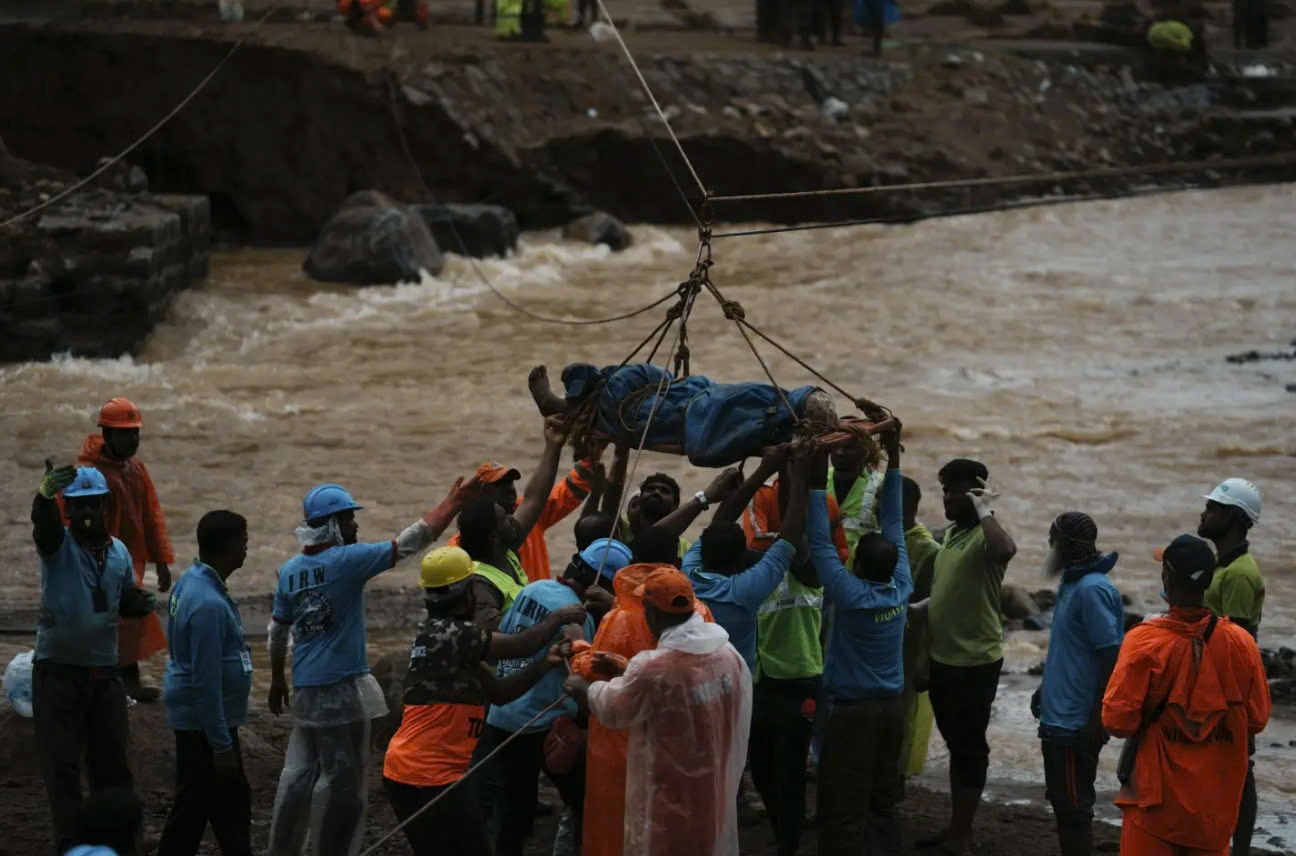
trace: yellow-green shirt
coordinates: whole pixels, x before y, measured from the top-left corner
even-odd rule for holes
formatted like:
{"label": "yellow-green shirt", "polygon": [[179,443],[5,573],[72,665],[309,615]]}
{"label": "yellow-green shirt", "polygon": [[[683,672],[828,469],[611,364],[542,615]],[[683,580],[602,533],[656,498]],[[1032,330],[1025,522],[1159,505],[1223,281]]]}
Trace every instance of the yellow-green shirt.
{"label": "yellow-green shirt", "polygon": [[929,618],[931,638],[931,658],[941,664],[951,666],[972,666],[985,665],[1002,659],[1003,626],[1000,605],[1000,592],[1007,565],[993,561],[988,554],[983,528],[980,523],[970,528],[952,528],[946,532],[944,543],[935,556]]}
{"label": "yellow-green shirt", "polygon": [[1225,565],[1216,568],[1211,584],[1204,598],[1205,605],[1218,616],[1232,619],[1246,625],[1251,632],[1255,633],[1260,625],[1265,591],[1264,583],[1257,564],[1248,549]]}

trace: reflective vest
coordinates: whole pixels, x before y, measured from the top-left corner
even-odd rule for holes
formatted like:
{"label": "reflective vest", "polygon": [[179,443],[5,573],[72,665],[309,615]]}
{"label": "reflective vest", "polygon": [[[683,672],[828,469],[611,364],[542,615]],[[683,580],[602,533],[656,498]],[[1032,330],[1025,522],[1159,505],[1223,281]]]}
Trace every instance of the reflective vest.
{"label": "reflective vest", "polygon": [[[852,564],[857,543],[864,534],[881,531],[876,516],[876,501],[884,476],[884,471],[870,471],[857,478],[840,507],[848,552],[847,565]],[[834,484],[834,471],[830,467],[828,478],[830,489]]]}
{"label": "reflective vest", "polygon": [[519,582],[515,576],[492,565],[482,562],[474,562],[475,573],[484,577],[499,590],[504,599],[501,612],[506,612],[511,606],[518,593],[524,588],[525,583]]}

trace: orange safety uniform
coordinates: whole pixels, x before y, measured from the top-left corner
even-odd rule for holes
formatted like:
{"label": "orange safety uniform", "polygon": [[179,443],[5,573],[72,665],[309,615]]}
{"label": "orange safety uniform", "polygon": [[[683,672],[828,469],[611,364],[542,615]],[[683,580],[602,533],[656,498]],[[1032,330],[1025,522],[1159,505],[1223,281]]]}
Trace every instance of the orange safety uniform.
{"label": "orange safety uniform", "polygon": [[1221,618],[1209,640],[1202,639],[1211,617],[1208,610],[1172,608],[1169,615],[1147,620],[1127,633],[1103,700],[1103,722],[1108,731],[1123,738],[1134,734],[1165,698],[1168,704],[1144,734],[1129,785],[1123,786],[1115,801],[1123,812],[1122,854],[1129,856],[1226,852],[1233,834],[1248,767],[1248,741],[1268,724],[1272,703],[1257,644],[1243,627]]}
{"label": "orange safety uniform", "polygon": [[[78,466],[95,466],[106,479],[111,493],[105,498],[105,521],[108,533],[122,541],[132,557],[137,583],[142,585],[146,564],[173,564],[175,560],[162,509],[146,466],[137,455],[123,461],[107,455],[102,435],[88,435],[78,457]],[[167,648],[167,641],[158,617],[155,613],[142,618],[121,618],[119,625],[119,663],[130,666]]]}
{"label": "orange safety uniform", "polygon": [[[767,550],[779,537],[782,522],[778,498],[778,478],[770,484],[759,487],[742,515],[742,524],[747,540],[748,548],[756,550]],[[831,536],[842,562],[846,563],[849,554],[840,509],[835,497],[829,492],[827,496],[827,503]]]}
{"label": "orange safety uniform", "polygon": [[[593,462],[588,460],[582,460],[576,464],[563,480],[554,485],[539,518],[518,551],[518,556],[524,572],[530,582],[551,579],[550,563],[545,536],[546,530],[557,524],[581,506],[589,494]],[[457,532],[448,543],[453,546],[458,546],[461,540]]]}
{"label": "orange safety uniform", "polygon": [[[622,856],[626,797],[626,778],[629,732],[612,730],[591,717],[587,743],[585,800],[583,814],[582,853],[586,856]],[[594,652],[608,652],[629,660],[640,652],[656,648],[656,640],[646,623],[642,601],[633,594],[652,571],[664,565],[637,564],[621,569],[614,578],[616,604],[600,623],[590,649],[583,649],[571,658],[571,670],[591,681],[607,680],[607,676],[592,670]],[[709,622],[714,622],[710,612],[701,600],[695,600],[695,611]]]}

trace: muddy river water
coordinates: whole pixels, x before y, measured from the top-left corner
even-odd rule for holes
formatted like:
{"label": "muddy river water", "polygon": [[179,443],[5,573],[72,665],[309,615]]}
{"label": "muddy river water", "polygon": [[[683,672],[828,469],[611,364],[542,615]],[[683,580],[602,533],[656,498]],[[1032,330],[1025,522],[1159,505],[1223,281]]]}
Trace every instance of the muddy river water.
{"label": "muddy river water", "polygon": [[[1264,490],[1264,518],[1251,539],[1269,590],[1261,641],[1272,646],[1296,639],[1296,503],[1286,490],[1296,480],[1295,362],[1226,363],[1225,355],[1250,349],[1283,350],[1296,334],[1296,261],[1289,236],[1296,190],[1282,186],[1170,195],[931,221],[908,227],[869,227],[717,241],[714,278],[753,320],[844,386],[891,406],[907,424],[905,468],[928,492],[921,518],[940,524],[936,469],[953,455],[983,459],[1002,495],[998,513],[1021,547],[1007,581],[1037,588],[1050,518],[1071,507],[1089,511],[1100,525],[1102,546],[1123,555],[1113,579],[1138,605],[1155,610],[1159,580],[1151,549],[1196,526],[1204,493],[1225,476],[1248,476]],[[126,394],[143,407],[146,423],[142,448],[170,520],[178,556],[193,555],[193,528],[204,510],[229,506],[253,521],[249,562],[232,583],[236,595],[271,591],[276,567],[292,553],[301,497],[317,481],[341,481],[364,503],[361,537],[386,538],[442,497],[450,480],[488,458],[505,461],[528,473],[541,448],[541,429],[524,383],[531,364],[616,363],[662,317],[656,313],[598,328],[545,324],[516,314],[487,292],[467,261],[451,256],[440,276],[416,284],[361,289],[321,287],[300,274],[301,250],[218,252],[207,287],[183,294],[136,359],[63,359],[0,369],[0,428],[9,440],[0,474],[0,595],[7,606],[29,606],[38,598],[27,511],[45,457],[72,459],[104,398]],[[636,227],[634,248],[618,255],[530,233],[514,256],[480,265],[496,286],[535,311],[576,318],[606,316],[642,305],[672,289],[691,269],[697,241],[688,229]],[[992,791],[1001,799],[1039,799],[1040,766],[1026,699],[1035,678],[1006,676],[992,727]],[[1261,738],[1257,766],[1263,804],[1258,841],[1296,845],[1286,814],[1296,782],[1296,725],[1277,720]],[[693,369],[725,382],[761,378],[759,366],[714,304],[702,299],[690,324]],[[1007,667],[1019,673],[1042,659],[1045,633],[1010,635]],[[691,494],[711,477],[678,459],[651,454],[640,470],[673,472]],[[770,367],[784,386],[810,382],[807,374],[771,350]],[[570,527],[560,526],[549,536],[553,557],[571,551]],[[943,777],[944,749],[934,739],[928,776]],[[1115,750],[1107,750],[1101,785],[1113,789]],[[410,585],[411,564],[375,584]]]}

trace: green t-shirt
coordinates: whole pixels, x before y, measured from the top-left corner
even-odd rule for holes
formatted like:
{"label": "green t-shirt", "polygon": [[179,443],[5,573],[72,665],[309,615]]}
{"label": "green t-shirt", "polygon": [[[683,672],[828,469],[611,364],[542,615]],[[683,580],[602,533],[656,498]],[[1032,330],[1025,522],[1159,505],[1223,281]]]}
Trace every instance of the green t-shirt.
{"label": "green t-shirt", "polygon": [[1001,587],[1007,564],[994,563],[988,555],[983,527],[979,524],[963,529],[952,528],[946,532],[944,543],[935,556],[929,618],[931,638],[931,658],[945,666],[973,666],[989,664],[1001,659],[1003,631],[1000,601]]}
{"label": "green t-shirt", "polygon": [[822,620],[823,589],[804,586],[789,572],[774,592],[759,608],[757,614],[758,641],[756,678],[787,679],[813,678],[823,673],[824,659],[820,636]]}
{"label": "green t-shirt", "polygon": [[934,560],[941,546],[933,537],[928,529],[922,523],[915,523],[914,527],[905,532],[906,549],[914,583],[914,593],[911,600],[922,600],[931,594]]}
{"label": "green t-shirt", "polygon": [[1244,621],[1253,632],[1258,630],[1261,620],[1265,589],[1258,565],[1249,551],[1244,553],[1225,566],[1216,569],[1210,586],[1204,597],[1204,604],[1218,616]]}
{"label": "green t-shirt", "polygon": [[[848,554],[845,565],[848,569],[853,566],[855,549],[861,537],[868,532],[881,531],[877,515],[877,496],[883,480],[884,470],[866,472],[856,479],[844,500],[838,503]],[[831,490],[835,491],[835,469],[830,467],[828,473],[828,484]]]}

